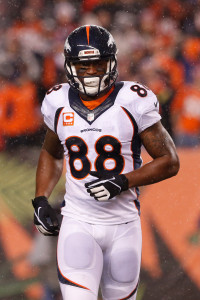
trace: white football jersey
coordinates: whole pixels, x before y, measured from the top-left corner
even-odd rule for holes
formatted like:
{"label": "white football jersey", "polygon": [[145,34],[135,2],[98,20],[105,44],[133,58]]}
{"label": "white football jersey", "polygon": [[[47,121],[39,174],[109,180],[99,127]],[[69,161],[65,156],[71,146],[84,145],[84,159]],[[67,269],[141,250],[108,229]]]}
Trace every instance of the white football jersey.
{"label": "white football jersey", "polygon": [[95,224],[119,224],[128,222],[138,218],[139,212],[138,188],[132,188],[109,200],[104,202],[98,202],[88,194],[85,187],[85,183],[98,179],[89,174],[90,171],[98,171],[105,170],[107,174],[121,174],[129,172],[140,167],[142,163],[141,155],[141,143],[139,135],[142,131],[156,123],[161,119],[159,112],[159,105],[156,97],[153,92],[137,82],[117,82],[115,88],[106,100],[93,110],[89,110],[82,102],[77,92],[72,89],[67,83],[56,86],[47,92],[42,105],[42,111],[46,125],[57,134],[64,149],[64,153],[66,160],[66,182],[65,205],[62,209],[62,214],[76,219]]}

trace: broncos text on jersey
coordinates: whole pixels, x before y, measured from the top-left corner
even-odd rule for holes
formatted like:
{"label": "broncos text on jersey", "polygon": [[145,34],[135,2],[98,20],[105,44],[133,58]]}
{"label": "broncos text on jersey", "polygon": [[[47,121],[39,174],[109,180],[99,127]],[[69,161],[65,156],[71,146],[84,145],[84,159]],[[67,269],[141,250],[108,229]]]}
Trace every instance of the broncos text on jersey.
{"label": "broncos text on jersey", "polygon": [[46,125],[57,134],[63,147],[66,161],[66,182],[65,205],[62,209],[62,214],[83,221],[94,224],[119,224],[131,221],[139,217],[139,190],[136,188],[131,188],[121,194],[106,202],[98,202],[87,193],[84,184],[95,179],[88,173],[93,170],[103,171],[109,174],[120,174],[127,173],[140,167],[142,163],[141,154],[141,142],[139,134],[144,130],[157,122],[161,119],[159,112],[159,105],[155,94],[150,90],[137,82],[118,82],[112,92],[105,101],[93,110],[89,110],[82,102],[78,94],[67,83],[56,86],[47,92],[42,105],[42,111]]}

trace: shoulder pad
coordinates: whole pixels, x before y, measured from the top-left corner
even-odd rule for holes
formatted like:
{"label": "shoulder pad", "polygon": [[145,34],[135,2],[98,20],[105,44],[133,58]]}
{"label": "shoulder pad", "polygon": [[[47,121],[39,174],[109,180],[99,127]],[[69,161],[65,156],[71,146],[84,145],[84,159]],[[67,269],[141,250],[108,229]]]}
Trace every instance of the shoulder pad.
{"label": "shoulder pad", "polygon": [[156,96],[149,88],[142,84],[138,82],[124,82],[124,87],[121,92],[121,103],[123,107],[123,102],[124,100],[124,104],[133,116],[138,126],[139,133],[140,132],[141,132],[148,127],[159,121],[161,118],[159,114],[159,104],[158,100]]}
{"label": "shoulder pad", "polygon": [[57,85],[52,88],[48,90],[42,103],[41,111],[44,117],[44,121],[47,126],[53,131],[54,131],[54,122],[56,111],[61,107],[63,107],[67,104],[69,85],[67,84],[59,84],[61,85]]}

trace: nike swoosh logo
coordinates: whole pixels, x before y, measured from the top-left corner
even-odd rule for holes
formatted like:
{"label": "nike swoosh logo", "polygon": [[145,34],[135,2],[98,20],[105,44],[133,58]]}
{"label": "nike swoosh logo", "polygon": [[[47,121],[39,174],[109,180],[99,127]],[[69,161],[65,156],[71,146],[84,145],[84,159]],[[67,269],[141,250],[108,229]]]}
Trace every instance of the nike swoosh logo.
{"label": "nike swoosh logo", "polygon": [[39,216],[39,212],[42,207],[39,207],[38,210],[38,218]]}
{"label": "nike swoosh logo", "polygon": [[39,215],[40,209],[43,207],[39,207],[38,210],[38,216],[35,212],[35,214],[39,223],[47,230],[47,228],[46,227],[40,219]]}
{"label": "nike swoosh logo", "polygon": [[104,184],[104,183],[112,180],[116,180],[115,179],[114,175],[113,177],[107,179],[103,179],[95,183],[93,183],[89,185],[88,186],[89,190],[90,189],[96,186],[97,185]]}
{"label": "nike swoosh logo", "polygon": [[158,105],[158,101],[156,102],[154,102],[154,106],[157,107]]}

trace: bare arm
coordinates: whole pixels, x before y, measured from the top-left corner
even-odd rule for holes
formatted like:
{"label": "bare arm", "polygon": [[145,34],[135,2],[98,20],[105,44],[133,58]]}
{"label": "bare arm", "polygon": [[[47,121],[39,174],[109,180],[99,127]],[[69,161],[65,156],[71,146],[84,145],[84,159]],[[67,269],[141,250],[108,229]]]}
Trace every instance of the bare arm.
{"label": "bare arm", "polygon": [[61,176],[63,168],[63,148],[58,137],[54,132],[49,129],[48,128],[45,138],[43,146],[41,150],[41,151],[38,163],[36,175],[36,190],[35,195],[36,197],[41,196],[45,196],[48,198]]}
{"label": "bare arm", "polygon": [[129,182],[129,187],[140,186],[152,184],[174,176],[178,173],[179,167],[179,161],[174,144],[171,138],[168,133],[162,125],[160,121],[152,126],[143,131],[140,135],[143,144],[149,154],[153,159],[151,162],[146,164],[140,168],[136,170],[126,174]]}

